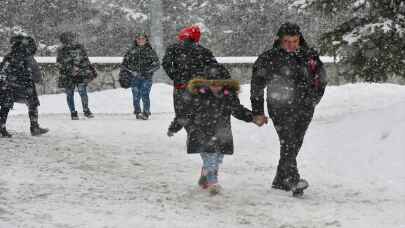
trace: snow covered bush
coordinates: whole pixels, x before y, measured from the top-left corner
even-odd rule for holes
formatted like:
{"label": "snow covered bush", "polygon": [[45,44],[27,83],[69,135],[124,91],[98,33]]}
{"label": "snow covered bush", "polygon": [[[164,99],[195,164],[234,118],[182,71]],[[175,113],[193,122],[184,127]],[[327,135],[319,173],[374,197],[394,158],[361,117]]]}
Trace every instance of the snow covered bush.
{"label": "snow covered bush", "polygon": [[332,54],[337,54],[341,59],[340,63],[343,74],[348,75],[354,78],[360,78],[366,81],[375,82],[383,82],[392,77],[401,77],[405,78],[405,44],[404,40],[405,24],[405,2],[400,0],[323,0],[300,0],[295,2],[291,5],[301,11],[310,12],[317,12],[332,18],[343,11],[347,17],[344,21],[330,31],[322,35],[322,50],[327,53]]}

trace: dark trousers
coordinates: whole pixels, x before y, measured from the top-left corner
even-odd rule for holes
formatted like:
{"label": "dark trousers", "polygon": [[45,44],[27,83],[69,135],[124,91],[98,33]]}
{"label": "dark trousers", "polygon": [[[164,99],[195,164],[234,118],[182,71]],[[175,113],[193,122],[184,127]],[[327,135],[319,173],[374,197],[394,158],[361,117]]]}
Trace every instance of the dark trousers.
{"label": "dark trousers", "polygon": [[297,166],[297,156],[302,146],[305,134],[312,120],[314,112],[314,107],[306,107],[304,106],[291,109],[275,108],[269,107],[269,113],[279,137],[280,145],[280,159],[278,164],[277,173],[275,178],[272,184],[283,184],[286,180],[291,183],[297,183],[300,179],[300,177]]}
{"label": "dark trousers", "polygon": [[169,127],[169,131],[176,132],[182,129],[184,125],[183,121],[187,121],[181,118],[181,116],[187,116],[185,104],[191,99],[191,94],[185,88],[183,89],[174,88],[173,97],[174,105],[175,117]]}
{"label": "dark trousers", "polygon": [[[34,105],[27,105],[28,107],[28,113],[30,120],[31,127],[37,127],[39,126],[38,121],[38,106]],[[5,107],[1,107],[0,112],[0,127],[5,127],[10,109],[10,108]]]}

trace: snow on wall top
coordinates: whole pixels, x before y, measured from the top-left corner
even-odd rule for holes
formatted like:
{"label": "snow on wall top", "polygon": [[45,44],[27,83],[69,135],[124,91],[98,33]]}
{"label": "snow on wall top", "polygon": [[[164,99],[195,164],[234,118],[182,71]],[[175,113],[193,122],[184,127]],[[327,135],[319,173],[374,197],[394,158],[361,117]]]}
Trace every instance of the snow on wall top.
{"label": "snow on wall top", "polygon": [[[258,56],[242,56],[240,57],[218,57],[216,58],[219,63],[228,64],[252,64],[256,61],[257,57]],[[122,63],[123,59],[123,57],[90,57],[90,61],[93,63],[100,64],[118,64]],[[56,63],[56,57],[48,56],[38,56],[34,58],[39,62],[37,63],[51,64]],[[321,59],[324,63],[333,63],[333,57],[326,56],[322,56]],[[2,61],[3,57],[0,57],[0,61]]]}

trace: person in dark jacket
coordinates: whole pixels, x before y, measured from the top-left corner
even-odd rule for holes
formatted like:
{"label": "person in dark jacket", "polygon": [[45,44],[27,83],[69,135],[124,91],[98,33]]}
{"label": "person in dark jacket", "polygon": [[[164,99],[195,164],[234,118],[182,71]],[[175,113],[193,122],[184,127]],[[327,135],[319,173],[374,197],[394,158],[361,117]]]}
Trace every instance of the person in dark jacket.
{"label": "person in dark jacket", "polygon": [[[121,74],[124,73],[129,74],[130,82],[130,86],[132,90],[133,97],[133,101],[134,113],[138,119],[147,120],[151,114],[150,109],[150,95],[151,89],[153,82],[152,80],[154,72],[160,68],[160,63],[159,58],[157,54],[153,49],[146,34],[142,32],[136,35],[133,47],[128,51],[124,57],[123,62],[121,66]],[[143,104],[143,112],[142,112],[140,104],[141,99]]]}
{"label": "person in dark jacket", "polygon": [[302,194],[304,189],[308,187],[308,182],[300,177],[297,166],[297,155],[303,143],[305,133],[313,117],[315,107],[320,101],[324,93],[326,85],[326,72],[317,52],[309,48],[297,24],[287,23],[282,25],[278,32],[276,40],[272,49],[261,54],[255,63],[253,69],[253,74],[251,82],[251,96],[252,110],[255,116],[264,118],[264,90],[267,86],[267,103],[269,115],[273,122],[279,137],[280,143],[280,158],[276,174],[271,187],[288,191],[292,190],[294,194],[298,195]]}
{"label": "person in dark jacket", "polygon": [[184,104],[190,97],[190,95],[186,88],[189,81],[212,72],[210,71],[217,71],[213,74],[221,75],[222,79],[230,79],[230,74],[223,66],[218,63],[210,50],[199,44],[201,37],[201,32],[198,26],[193,26],[182,29],[178,36],[178,42],[168,47],[162,62],[162,65],[169,78],[173,81],[174,87],[173,96],[175,115],[175,117],[169,128],[169,132],[179,131],[182,127],[178,120],[178,116],[183,114],[184,108]]}
{"label": "person in dark jacket", "polygon": [[81,98],[84,115],[88,118],[94,118],[94,114],[90,111],[87,90],[88,83],[97,77],[96,69],[91,64],[86,51],[82,45],[77,42],[77,34],[70,32],[65,32],[60,35],[60,41],[63,45],[58,49],[57,58],[57,62],[60,75],[58,81],[58,88],[64,88],[67,96],[67,102],[71,115],[72,120],[78,120],[79,118],[75,107],[74,96],[74,91],[77,86]]}
{"label": "person in dark jacket", "polygon": [[28,106],[28,113],[30,120],[31,128],[30,126],[31,135],[36,136],[47,133],[49,130],[40,127],[38,123],[38,107],[40,103],[37,95],[35,83],[40,82],[42,77],[39,66],[33,57],[37,50],[37,46],[34,39],[31,37],[23,35],[18,35],[11,38],[11,52],[5,56],[0,66],[0,133],[2,137],[11,137],[11,135],[6,128],[7,117],[15,102],[24,103]]}
{"label": "person in dark jacket", "polygon": [[[180,124],[185,127],[187,134],[187,154],[198,154],[202,157],[203,163],[199,185],[204,189],[208,189],[211,194],[216,194],[220,189],[218,182],[218,173],[219,167],[225,155],[232,155],[234,151],[233,139],[231,127],[231,115],[238,119],[248,122],[253,122],[261,127],[264,123],[260,118],[255,118],[250,110],[241,105],[238,97],[238,93],[240,89],[239,81],[233,80],[224,80],[209,76],[205,79],[195,79],[190,81],[187,88],[190,93],[190,99],[185,102],[184,107],[187,111],[182,113],[178,116]],[[176,132],[181,130],[177,128]]]}

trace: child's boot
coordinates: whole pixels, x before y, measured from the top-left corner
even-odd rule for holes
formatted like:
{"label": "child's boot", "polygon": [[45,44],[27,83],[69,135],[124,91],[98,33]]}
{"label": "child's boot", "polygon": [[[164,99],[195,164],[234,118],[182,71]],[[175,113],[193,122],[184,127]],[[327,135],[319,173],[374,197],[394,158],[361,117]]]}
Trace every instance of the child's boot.
{"label": "child's boot", "polygon": [[203,168],[201,170],[201,174],[199,179],[198,184],[202,189],[207,189],[208,185],[207,171]]}

